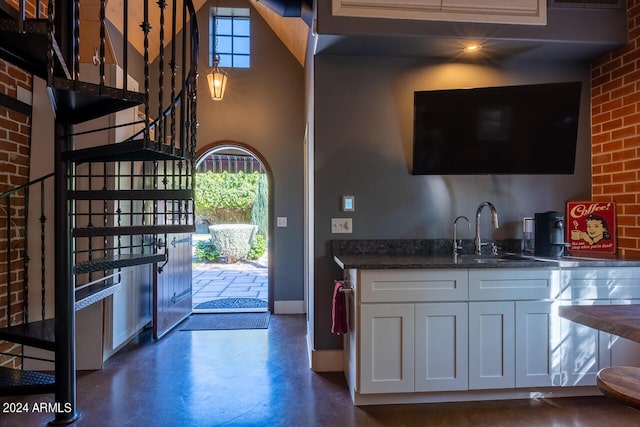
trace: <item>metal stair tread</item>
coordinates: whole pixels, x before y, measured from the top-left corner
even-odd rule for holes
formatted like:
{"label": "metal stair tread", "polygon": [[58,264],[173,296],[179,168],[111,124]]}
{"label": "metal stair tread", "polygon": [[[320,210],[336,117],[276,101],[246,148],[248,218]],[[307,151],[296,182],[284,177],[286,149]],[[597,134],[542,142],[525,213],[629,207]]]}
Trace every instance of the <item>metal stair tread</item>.
{"label": "metal stair tread", "polygon": [[84,262],[76,264],[74,268],[75,274],[79,274],[116,269],[118,268],[162,262],[166,261],[166,254],[162,253],[152,254],[120,254]]}
{"label": "metal stair tread", "polygon": [[193,199],[193,190],[189,189],[157,189],[135,190],[113,190],[104,189],[100,190],[72,190],[68,192],[68,198],[74,200],[189,200]]}
{"label": "metal stair tread", "polygon": [[120,282],[101,282],[76,290],[75,295],[75,303],[74,307],[75,311],[80,310],[113,294],[119,290],[122,286]]}
{"label": "metal stair tread", "polygon": [[[20,67],[26,71],[34,74],[46,80],[48,71],[47,51],[49,44],[48,37],[49,21],[45,19],[28,19],[25,23],[25,32],[20,32],[17,19],[4,18],[0,20],[0,57]],[[70,76],[57,44],[54,39],[54,51],[56,55],[54,74],[59,75]]]}
{"label": "metal stair tread", "polygon": [[0,329],[0,339],[37,348],[39,348],[51,351],[55,351],[55,319],[46,319],[39,321],[26,323],[3,328]]}
{"label": "metal stair tread", "polygon": [[141,235],[169,234],[174,233],[190,233],[195,231],[195,226],[190,224],[169,224],[165,225],[146,225],[102,227],[86,227],[74,228],[72,231],[72,237],[92,237],[96,236]]}
{"label": "metal stair tread", "polygon": [[54,77],[49,89],[53,96],[56,118],[59,122],[69,124],[77,124],[140,105],[144,102],[144,94],[117,88],[86,82],[58,77]]}
{"label": "metal stair tread", "polygon": [[52,374],[34,371],[27,371],[0,367],[0,396],[11,396],[31,394],[41,394],[54,392],[55,384],[55,378]]}
{"label": "metal stair tread", "polygon": [[174,150],[171,146],[153,142],[147,142],[143,139],[134,139],[112,144],[103,145],[70,151],[63,153],[63,160],[80,163],[85,162],[107,162],[130,161],[174,160],[184,160],[188,158],[183,150],[179,149]]}

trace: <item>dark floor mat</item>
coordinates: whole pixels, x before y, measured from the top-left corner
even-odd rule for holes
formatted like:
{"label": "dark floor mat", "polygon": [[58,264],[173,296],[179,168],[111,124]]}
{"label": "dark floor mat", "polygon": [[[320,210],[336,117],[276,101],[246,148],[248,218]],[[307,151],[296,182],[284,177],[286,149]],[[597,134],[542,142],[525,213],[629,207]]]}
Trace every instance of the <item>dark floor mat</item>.
{"label": "dark floor mat", "polygon": [[256,308],[267,308],[267,301],[255,298],[223,298],[204,302],[196,305],[193,309],[233,309]]}
{"label": "dark floor mat", "polygon": [[185,331],[202,330],[230,330],[253,329],[267,329],[269,324],[270,312],[261,312],[259,313],[225,313],[203,314],[192,314],[179,326],[179,330]]}

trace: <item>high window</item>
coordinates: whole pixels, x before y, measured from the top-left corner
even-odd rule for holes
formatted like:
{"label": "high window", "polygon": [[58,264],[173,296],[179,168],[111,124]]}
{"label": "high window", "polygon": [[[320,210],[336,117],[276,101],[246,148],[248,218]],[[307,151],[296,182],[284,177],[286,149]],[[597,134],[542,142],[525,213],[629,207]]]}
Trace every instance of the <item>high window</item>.
{"label": "high window", "polygon": [[210,67],[216,54],[219,58],[219,67],[244,68],[250,68],[250,12],[248,8],[227,8],[220,7],[211,9],[210,30]]}

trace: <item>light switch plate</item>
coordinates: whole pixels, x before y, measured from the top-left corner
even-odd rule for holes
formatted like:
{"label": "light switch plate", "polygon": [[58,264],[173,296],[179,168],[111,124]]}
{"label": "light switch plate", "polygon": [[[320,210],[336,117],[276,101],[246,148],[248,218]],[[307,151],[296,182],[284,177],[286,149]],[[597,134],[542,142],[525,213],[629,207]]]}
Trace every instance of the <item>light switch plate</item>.
{"label": "light switch plate", "polygon": [[352,218],[331,218],[331,234],[346,233],[352,233]]}
{"label": "light switch plate", "polygon": [[277,224],[276,222],[277,227],[287,227],[287,217],[277,217]]}

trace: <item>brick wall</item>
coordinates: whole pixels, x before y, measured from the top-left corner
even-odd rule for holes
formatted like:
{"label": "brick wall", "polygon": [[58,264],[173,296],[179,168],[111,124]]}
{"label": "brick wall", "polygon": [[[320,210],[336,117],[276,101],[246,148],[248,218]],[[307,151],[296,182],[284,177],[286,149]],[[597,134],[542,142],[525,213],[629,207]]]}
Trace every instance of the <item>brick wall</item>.
{"label": "brick wall", "polygon": [[628,0],[629,42],[625,47],[594,62],[591,69],[591,78],[592,190],[592,199],[598,201],[615,201],[617,205],[617,219],[618,251],[619,255],[640,256],[640,0]]}
{"label": "brick wall", "polygon": [[[8,209],[6,199],[0,200],[0,327],[7,326],[7,312],[9,311],[12,324],[22,323],[24,318],[25,298],[23,289],[24,279],[24,242],[25,228],[24,218],[25,211],[24,194],[20,193],[11,197],[11,201]],[[0,106],[0,194],[28,182],[30,147],[31,121],[30,116]],[[0,60],[0,93],[11,98],[18,98],[19,87],[27,92],[32,92],[32,76],[12,65]],[[8,356],[0,356],[0,365],[15,367],[19,367],[19,359]],[[0,341],[0,352],[19,353],[20,346]],[[8,230],[6,214],[7,210],[11,213],[10,228]],[[11,237],[11,246],[8,245],[8,231]],[[6,273],[9,265],[11,273]],[[10,300],[10,310],[6,301]],[[6,288],[10,282],[10,290]]]}

